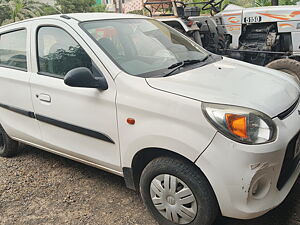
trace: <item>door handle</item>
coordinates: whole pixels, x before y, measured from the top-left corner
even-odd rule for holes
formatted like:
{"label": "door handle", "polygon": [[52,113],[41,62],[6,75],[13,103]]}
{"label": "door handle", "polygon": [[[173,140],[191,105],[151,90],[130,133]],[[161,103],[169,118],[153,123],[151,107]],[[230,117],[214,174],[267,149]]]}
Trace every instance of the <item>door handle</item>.
{"label": "door handle", "polygon": [[40,101],[50,103],[51,101],[51,97],[49,95],[45,94],[37,94],[36,96]]}

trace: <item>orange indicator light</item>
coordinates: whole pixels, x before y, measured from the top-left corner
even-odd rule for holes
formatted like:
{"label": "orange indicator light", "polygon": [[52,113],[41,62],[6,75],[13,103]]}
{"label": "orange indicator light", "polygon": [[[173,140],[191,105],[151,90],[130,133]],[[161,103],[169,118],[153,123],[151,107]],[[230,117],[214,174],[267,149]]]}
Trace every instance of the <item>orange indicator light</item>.
{"label": "orange indicator light", "polygon": [[134,125],[135,123],[135,119],[131,118],[127,118],[127,123],[131,125]]}
{"label": "orange indicator light", "polygon": [[239,115],[233,114],[226,114],[226,120],[228,128],[232,133],[242,138],[248,138],[247,129],[247,118],[248,117]]}

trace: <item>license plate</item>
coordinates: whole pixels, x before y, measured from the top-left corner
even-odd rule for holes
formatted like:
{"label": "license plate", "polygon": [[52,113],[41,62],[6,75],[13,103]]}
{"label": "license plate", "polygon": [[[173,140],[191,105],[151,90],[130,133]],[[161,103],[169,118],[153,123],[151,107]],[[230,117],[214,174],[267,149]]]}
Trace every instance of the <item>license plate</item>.
{"label": "license plate", "polygon": [[297,158],[299,156],[300,152],[300,134],[296,143],[295,151],[294,158]]}
{"label": "license plate", "polygon": [[262,17],[260,16],[255,16],[251,17],[245,17],[244,19],[244,23],[258,23],[262,21]]}

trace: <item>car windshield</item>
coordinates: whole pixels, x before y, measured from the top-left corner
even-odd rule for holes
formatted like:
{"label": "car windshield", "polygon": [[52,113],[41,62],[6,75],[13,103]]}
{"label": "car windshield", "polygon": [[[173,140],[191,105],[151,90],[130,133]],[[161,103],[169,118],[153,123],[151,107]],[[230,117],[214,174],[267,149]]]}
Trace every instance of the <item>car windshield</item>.
{"label": "car windshield", "polygon": [[202,61],[208,58],[208,54],[204,49],[188,38],[164,24],[158,21],[151,19],[113,19],[109,20],[103,20],[87,22],[83,22],[81,26],[85,31],[89,33],[105,53],[125,72],[132,75],[144,77],[158,76],[168,72],[173,68],[176,63],[187,61]]}

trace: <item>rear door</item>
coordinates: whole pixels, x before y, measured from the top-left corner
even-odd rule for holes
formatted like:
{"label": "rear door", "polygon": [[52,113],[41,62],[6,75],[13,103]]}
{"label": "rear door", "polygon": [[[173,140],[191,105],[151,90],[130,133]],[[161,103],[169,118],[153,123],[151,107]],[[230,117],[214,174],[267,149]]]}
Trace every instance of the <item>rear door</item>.
{"label": "rear door", "polygon": [[3,127],[10,136],[31,143],[39,143],[41,137],[37,121],[34,118],[33,107],[31,99],[30,84],[29,84],[31,64],[30,63],[30,26],[26,23],[22,23],[17,26],[16,25],[1,29],[0,34],[0,122]]}
{"label": "rear door", "polygon": [[[108,72],[93,52],[74,30],[70,26],[63,22],[58,20],[43,20],[34,23],[32,42],[32,53],[34,56],[34,72],[31,78],[32,98],[36,116],[40,126],[44,143],[46,147],[58,152],[86,162],[93,163],[102,168],[121,174],[115,101],[116,95],[116,89],[113,80]],[[79,67],[85,67],[90,69],[95,76],[104,76],[108,83],[109,89],[104,91],[93,88],[80,88],[70,87],[64,84],[64,77],[70,70]]]}

